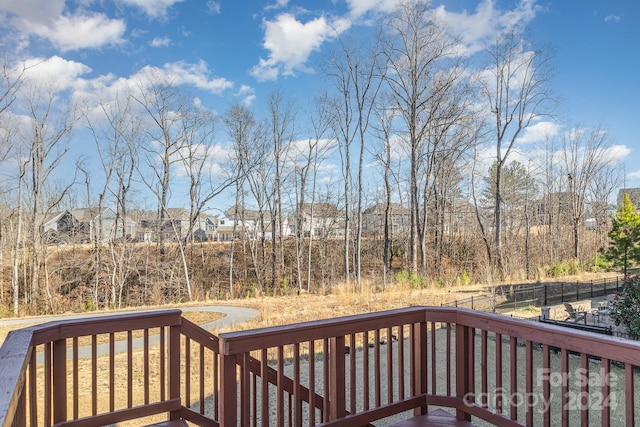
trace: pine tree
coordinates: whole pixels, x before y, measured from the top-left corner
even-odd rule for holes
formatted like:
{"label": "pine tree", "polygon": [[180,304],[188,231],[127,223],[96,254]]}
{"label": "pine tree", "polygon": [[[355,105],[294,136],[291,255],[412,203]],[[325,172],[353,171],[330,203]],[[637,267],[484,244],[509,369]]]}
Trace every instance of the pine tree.
{"label": "pine tree", "polygon": [[625,279],[623,285],[623,290],[618,294],[613,302],[610,312],[610,316],[617,326],[621,325],[625,326],[628,337],[636,340],[640,339],[640,276],[632,276]]}
{"label": "pine tree", "polygon": [[622,202],[615,214],[611,216],[612,222],[612,230],[608,233],[610,240],[610,244],[606,251],[603,251],[604,258],[611,262],[616,267],[622,267],[624,272],[625,277],[627,277],[628,269],[640,261],[640,214],[626,193],[624,195]]}

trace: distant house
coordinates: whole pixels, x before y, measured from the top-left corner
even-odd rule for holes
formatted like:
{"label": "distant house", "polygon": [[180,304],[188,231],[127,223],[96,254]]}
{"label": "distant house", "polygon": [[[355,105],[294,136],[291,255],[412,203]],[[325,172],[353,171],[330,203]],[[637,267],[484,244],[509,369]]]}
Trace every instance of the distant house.
{"label": "distant house", "polygon": [[92,207],[88,208],[73,209],[69,211],[75,221],[75,229],[73,232],[78,242],[83,243],[99,241],[104,243],[109,241],[112,230],[115,225],[116,213],[110,208],[104,207],[102,208]]}
{"label": "distant house", "polygon": [[191,214],[189,210],[182,208],[167,208],[165,211],[164,222],[160,228],[164,234],[165,240],[173,240],[175,241],[184,239],[189,233],[191,222]]}
{"label": "distant house", "polygon": [[145,211],[136,211],[135,213],[131,213],[132,218],[135,220],[137,225],[134,240],[141,242],[151,242],[156,241],[157,227],[157,212]]}
{"label": "distant house", "polygon": [[316,203],[314,204],[304,204],[298,207],[298,215],[302,216],[301,224],[303,236],[311,236],[324,238],[333,237],[344,237],[344,211],[339,210],[335,205],[328,203]]}
{"label": "distant house", "polygon": [[445,234],[462,233],[469,232],[477,227],[478,220],[477,218],[475,206],[471,203],[467,201],[462,201],[461,200],[446,203],[443,221],[443,230]]}
{"label": "distant house", "polygon": [[214,239],[215,231],[215,223],[213,218],[205,214],[200,214],[197,218],[194,225],[193,230],[193,235],[195,240],[200,241],[208,241]]}
{"label": "distant house", "polygon": [[[273,226],[271,216],[269,212],[261,212],[257,210],[251,210],[240,207],[232,206],[225,211],[224,214],[215,218],[216,223],[215,225],[214,240],[221,241],[229,241],[234,238],[253,239],[257,239],[262,238],[267,239],[271,239],[273,235]],[[276,231],[276,235],[289,236],[292,234],[289,225],[289,219],[283,218],[282,231]]]}
{"label": "distant house", "polygon": [[[573,193],[569,192],[555,192],[546,195],[538,201],[535,207],[535,219],[537,224],[542,225],[557,224],[555,223],[566,224],[572,224],[574,208],[573,205],[574,201],[577,196]],[[585,203],[582,199],[579,203]]]}
{"label": "distant house", "polygon": [[200,214],[195,220],[192,227],[191,220],[191,214],[189,210],[182,208],[168,208],[164,213],[164,218],[160,220],[157,212],[149,211],[137,212],[135,216],[137,221],[137,226],[135,238],[137,241],[150,242],[159,241],[161,235],[165,241],[175,241],[184,239],[192,232],[194,239],[201,241],[213,240],[215,232],[215,225],[214,218],[204,214]]}
{"label": "distant house", "polygon": [[72,235],[73,230],[77,227],[77,223],[73,216],[67,211],[60,212],[56,212],[48,215],[43,219],[43,224],[46,242],[51,244],[68,243]]}
{"label": "distant house", "polygon": [[621,206],[624,194],[628,195],[630,200],[636,208],[640,208],[640,188],[624,188],[619,190],[617,198],[617,206]]}
{"label": "distant house", "polygon": [[[369,207],[363,211],[363,233],[369,235],[384,235],[384,227],[386,207],[386,203],[378,203]],[[395,203],[389,204],[389,229],[390,233],[395,234],[409,231],[410,227],[410,210],[402,205]]]}
{"label": "distant house", "polygon": [[98,241],[106,243],[111,237],[134,236],[135,230],[135,223],[129,219],[116,225],[116,216],[114,211],[109,208],[101,208],[94,207],[90,208],[81,208],[50,214],[43,221],[45,234],[49,243],[86,243]]}

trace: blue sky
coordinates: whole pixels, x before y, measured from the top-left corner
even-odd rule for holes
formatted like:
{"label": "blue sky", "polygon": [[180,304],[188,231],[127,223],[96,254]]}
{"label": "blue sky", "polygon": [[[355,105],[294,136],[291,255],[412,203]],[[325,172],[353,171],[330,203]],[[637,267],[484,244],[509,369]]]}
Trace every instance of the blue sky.
{"label": "blue sky", "polygon": [[[259,110],[272,90],[279,87],[303,103],[324,84],[317,63],[332,46],[336,27],[348,32],[366,32],[370,23],[388,13],[398,0],[276,0],[264,2],[244,0],[0,0],[0,26],[4,50],[8,56],[40,64],[33,69],[44,78],[53,78],[60,86],[76,92],[129,80],[149,66],[170,73],[210,108],[222,112],[231,104],[240,102]],[[640,186],[639,138],[635,126],[640,120],[638,69],[640,65],[640,2],[633,0],[545,0],[495,1],[433,0],[432,6],[469,45],[478,48],[506,22],[518,22],[525,26],[529,38],[537,44],[546,44],[556,51],[553,64],[557,71],[552,84],[562,102],[557,120],[550,128],[560,131],[574,125],[589,127],[601,126],[608,131],[615,156],[625,163],[626,186]],[[526,138],[536,139],[533,128]]]}

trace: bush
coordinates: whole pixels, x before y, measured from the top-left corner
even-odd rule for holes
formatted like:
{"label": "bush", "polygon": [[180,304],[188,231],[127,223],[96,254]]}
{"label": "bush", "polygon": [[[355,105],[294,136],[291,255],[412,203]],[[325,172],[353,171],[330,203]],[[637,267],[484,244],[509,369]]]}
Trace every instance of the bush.
{"label": "bush", "polygon": [[609,272],[613,270],[613,263],[602,256],[597,256],[594,260],[592,270],[595,272],[601,272],[599,271]]}
{"label": "bush", "polygon": [[577,259],[573,259],[569,261],[565,260],[556,262],[546,267],[545,271],[548,277],[560,277],[568,275],[576,275],[585,270],[585,266],[580,263]]}
{"label": "bush", "polygon": [[629,338],[638,340],[640,337],[640,275],[626,277],[623,282],[623,289],[616,297],[612,304],[610,311],[610,315],[616,326],[622,325],[626,327]]}
{"label": "bush", "polygon": [[462,274],[461,274],[459,279],[462,286],[464,286],[468,285],[471,281],[471,279],[466,270],[463,270]]}
{"label": "bush", "polygon": [[400,272],[398,272],[396,276],[396,280],[399,284],[404,285],[408,284],[411,289],[417,289],[426,287],[426,281],[422,278],[416,273],[410,272],[404,267]]}

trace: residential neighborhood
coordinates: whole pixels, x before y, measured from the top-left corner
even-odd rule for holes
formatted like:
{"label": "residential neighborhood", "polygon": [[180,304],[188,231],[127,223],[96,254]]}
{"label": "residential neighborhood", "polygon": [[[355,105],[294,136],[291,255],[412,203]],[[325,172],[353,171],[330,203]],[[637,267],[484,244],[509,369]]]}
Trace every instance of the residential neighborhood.
{"label": "residential neighborhood", "polygon": [[[284,216],[281,226],[273,221],[269,212],[247,209],[237,206],[232,206],[218,214],[199,213],[192,222],[190,210],[182,208],[167,208],[161,217],[156,211],[134,211],[127,213],[124,221],[119,220],[114,210],[108,207],[79,208],[52,213],[44,218],[43,225],[48,244],[84,243],[100,241],[105,244],[111,238],[122,238],[137,242],[152,242],[160,240],[160,232],[164,241],[174,241],[188,237],[196,241],[230,241],[234,239],[272,239],[274,226],[277,236],[290,237],[295,235],[298,223],[303,237],[322,238],[344,238],[345,211],[330,203],[302,204],[298,210],[300,216],[299,221],[294,213]],[[471,232],[476,226],[476,211],[472,203],[461,201],[446,203],[439,217],[432,215],[428,220],[429,227],[439,227],[444,234]],[[532,217],[537,224],[549,224],[557,214],[570,220],[569,194],[551,194],[544,199],[532,204]],[[385,203],[375,203],[363,210],[362,218],[363,236],[383,235],[384,231]],[[409,232],[410,210],[397,202],[389,205],[389,233],[397,235]],[[592,213],[583,218],[585,227],[592,228],[597,221]],[[634,195],[640,194],[640,189],[620,189],[619,202],[625,192]],[[435,207],[429,210],[435,212]]]}

